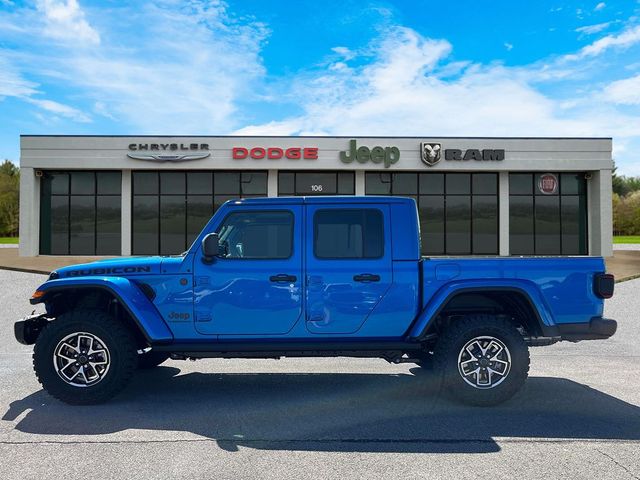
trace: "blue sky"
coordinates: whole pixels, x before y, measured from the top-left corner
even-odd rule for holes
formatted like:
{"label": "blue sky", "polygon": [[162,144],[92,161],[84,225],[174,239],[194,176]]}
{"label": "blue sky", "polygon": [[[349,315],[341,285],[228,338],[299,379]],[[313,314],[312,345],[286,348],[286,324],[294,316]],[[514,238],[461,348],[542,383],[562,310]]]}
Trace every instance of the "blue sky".
{"label": "blue sky", "polygon": [[393,2],[248,0],[226,1],[152,1],[0,0],[0,157],[19,161],[19,134],[209,134],[487,136],[614,136],[614,157],[621,173],[640,176],[640,3],[636,1],[399,1]]}

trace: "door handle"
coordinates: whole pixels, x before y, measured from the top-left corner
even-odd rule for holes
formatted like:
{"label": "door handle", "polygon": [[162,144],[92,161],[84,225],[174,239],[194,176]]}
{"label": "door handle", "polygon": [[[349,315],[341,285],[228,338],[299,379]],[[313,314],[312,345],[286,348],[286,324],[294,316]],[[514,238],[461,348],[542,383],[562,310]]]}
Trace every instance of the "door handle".
{"label": "door handle", "polygon": [[270,276],[269,279],[272,282],[276,282],[281,283],[279,282],[285,283],[283,282],[289,283],[296,282],[298,278],[294,275],[282,274],[278,274],[276,275]]}
{"label": "door handle", "polygon": [[358,274],[353,276],[353,280],[357,282],[376,282],[380,281],[380,276],[376,274],[370,274],[367,273],[363,274]]}

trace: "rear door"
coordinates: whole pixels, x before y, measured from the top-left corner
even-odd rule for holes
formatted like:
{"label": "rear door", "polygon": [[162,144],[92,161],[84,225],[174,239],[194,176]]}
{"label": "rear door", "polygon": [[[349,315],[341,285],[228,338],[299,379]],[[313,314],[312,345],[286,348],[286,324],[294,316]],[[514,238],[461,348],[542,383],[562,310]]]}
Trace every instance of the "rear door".
{"label": "rear door", "polygon": [[292,205],[285,208],[274,208],[238,209],[228,214],[217,229],[221,243],[226,251],[210,265],[197,260],[194,267],[195,272],[194,303],[196,330],[203,334],[236,335],[253,335],[284,334],[290,330],[302,315],[302,251],[301,247],[302,227],[302,206]]}
{"label": "rear door", "polygon": [[319,334],[349,334],[357,332],[393,283],[391,253],[389,246],[390,231],[388,206],[384,204],[369,204],[342,206],[338,204],[317,205],[307,204],[306,209],[306,275],[307,279],[306,300],[306,324],[309,332]]}

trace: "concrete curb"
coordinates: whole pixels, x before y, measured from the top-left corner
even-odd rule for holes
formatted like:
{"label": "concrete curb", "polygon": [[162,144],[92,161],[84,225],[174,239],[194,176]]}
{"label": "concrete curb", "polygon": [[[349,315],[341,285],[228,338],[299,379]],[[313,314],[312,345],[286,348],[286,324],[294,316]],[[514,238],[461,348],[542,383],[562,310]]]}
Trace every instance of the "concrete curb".
{"label": "concrete curb", "polygon": [[620,283],[631,280],[635,279],[640,278],[640,274],[629,275],[631,276],[622,277],[620,278],[615,280],[615,283]]}
{"label": "concrete curb", "polygon": [[11,267],[0,265],[0,270],[16,271],[17,272],[30,273],[48,275],[52,272],[48,271],[15,267]]}

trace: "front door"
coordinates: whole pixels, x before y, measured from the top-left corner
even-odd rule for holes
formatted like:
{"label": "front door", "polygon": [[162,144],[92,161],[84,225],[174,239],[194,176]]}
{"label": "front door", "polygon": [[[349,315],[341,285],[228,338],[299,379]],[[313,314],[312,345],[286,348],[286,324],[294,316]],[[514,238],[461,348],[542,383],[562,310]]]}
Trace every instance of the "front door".
{"label": "front door", "polygon": [[302,315],[302,251],[300,247],[302,234],[302,206],[288,206],[281,209],[258,209],[247,211],[243,209],[231,212],[217,229],[222,249],[222,255],[209,265],[196,258],[194,270],[194,306],[196,330],[203,334],[238,335],[253,335],[284,334],[291,329]]}
{"label": "front door", "polygon": [[345,207],[338,204],[318,205],[307,205],[306,238],[307,292],[306,319],[307,331],[318,334],[350,334],[359,330],[393,283],[391,254],[389,246],[390,231],[388,208],[385,204],[366,204]]}

